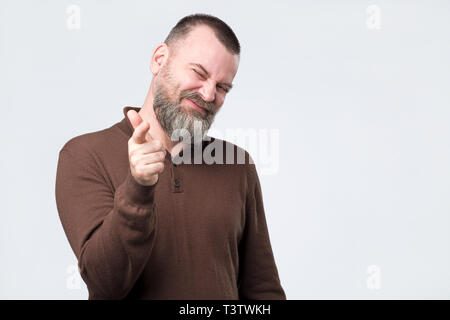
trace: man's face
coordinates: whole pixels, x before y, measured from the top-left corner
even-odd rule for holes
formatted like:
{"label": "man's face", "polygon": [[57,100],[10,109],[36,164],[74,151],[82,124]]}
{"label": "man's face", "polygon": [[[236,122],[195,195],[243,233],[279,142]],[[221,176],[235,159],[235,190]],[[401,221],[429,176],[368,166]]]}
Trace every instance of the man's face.
{"label": "man's face", "polygon": [[231,85],[238,68],[239,57],[229,52],[216,37],[213,31],[209,27],[201,25],[196,27],[183,39],[178,41],[175,48],[170,49],[169,61],[161,69],[155,78],[154,109],[156,116],[167,135],[171,137],[176,129],[187,129],[192,138],[194,135],[194,124],[200,125],[202,137],[204,136],[211,125],[217,112],[223,104],[227,93],[231,89]]}

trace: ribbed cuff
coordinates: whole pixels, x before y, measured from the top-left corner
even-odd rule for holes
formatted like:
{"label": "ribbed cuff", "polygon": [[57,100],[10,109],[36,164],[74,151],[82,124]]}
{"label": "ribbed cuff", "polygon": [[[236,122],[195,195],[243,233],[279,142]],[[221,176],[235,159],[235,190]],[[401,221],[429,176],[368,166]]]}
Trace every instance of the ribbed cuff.
{"label": "ribbed cuff", "polygon": [[156,184],[151,186],[144,186],[140,184],[135,180],[130,171],[129,171],[127,176],[125,180],[125,188],[124,192],[130,203],[138,205],[146,205],[151,204],[154,200],[154,196]]}

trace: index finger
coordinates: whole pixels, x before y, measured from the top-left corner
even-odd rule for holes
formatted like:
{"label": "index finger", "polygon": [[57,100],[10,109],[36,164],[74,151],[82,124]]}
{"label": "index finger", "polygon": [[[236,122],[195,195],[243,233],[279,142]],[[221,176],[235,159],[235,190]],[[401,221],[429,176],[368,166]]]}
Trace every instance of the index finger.
{"label": "index finger", "polygon": [[142,121],[135,129],[132,136],[132,139],[135,143],[140,144],[144,143],[151,140],[152,139],[147,139],[147,137],[149,138],[151,137],[147,134],[149,127],[148,123],[146,121]]}
{"label": "index finger", "polygon": [[[135,110],[132,109],[127,112],[127,116],[129,121],[134,129],[135,129],[144,121],[142,118]],[[150,133],[149,128],[147,131],[147,136],[146,134],[147,141],[153,140],[153,138]]]}

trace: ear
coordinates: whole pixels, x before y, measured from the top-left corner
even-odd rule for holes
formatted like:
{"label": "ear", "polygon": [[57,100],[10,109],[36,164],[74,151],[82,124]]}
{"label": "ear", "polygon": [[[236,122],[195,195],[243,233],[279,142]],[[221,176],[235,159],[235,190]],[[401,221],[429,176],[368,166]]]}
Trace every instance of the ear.
{"label": "ear", "polygon": [[153,74],[153,75],[157,75],[160,71],[162,67],[166,62],[167,61],[169,52],[168,51],[168,47],[166,43],[160,43],[162,44],[158,45],[153,54],[152,57],[150,65],[150,69]]}

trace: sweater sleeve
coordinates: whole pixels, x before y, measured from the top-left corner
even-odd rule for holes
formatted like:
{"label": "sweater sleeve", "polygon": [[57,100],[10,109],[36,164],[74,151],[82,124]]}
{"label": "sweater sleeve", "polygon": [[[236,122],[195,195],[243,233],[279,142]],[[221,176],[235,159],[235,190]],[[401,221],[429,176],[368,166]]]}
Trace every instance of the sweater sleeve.
{"label": "sweater sleeve", "polygon": [[121,185],[113,192],[98,168],[93,156],[86,152],[73,151],[64,147],[59,153],[59,157],[56,178],[55,193],[58,212],[65,232],[78,261],[80,273],[89,290],[89,299],[122,299],[129,293],[149,259],[155,241],[157,226],[157,216],[155,210],[154,196],[155,186],[142,186],[135,181],[128,168],[128,174]]}
{"label": "sweater sleeve", "polygon": [[240,267],[238,284],[239,294],[239,299],[244,300],[286,300],[285,293],[281,285],[271,246],[266,220],[263,203],[261,188],[255,165],[251,163],[248,167],[247,173],[248,177],[248,189],[246,201],[246,220],[243,235],[239,245],[239,255]]}

